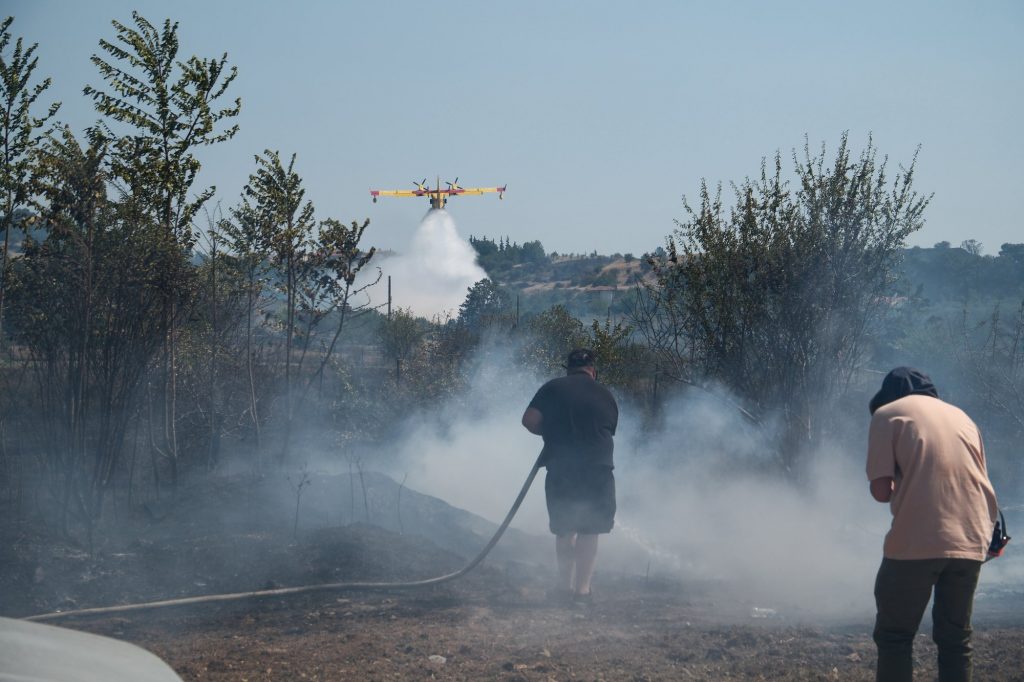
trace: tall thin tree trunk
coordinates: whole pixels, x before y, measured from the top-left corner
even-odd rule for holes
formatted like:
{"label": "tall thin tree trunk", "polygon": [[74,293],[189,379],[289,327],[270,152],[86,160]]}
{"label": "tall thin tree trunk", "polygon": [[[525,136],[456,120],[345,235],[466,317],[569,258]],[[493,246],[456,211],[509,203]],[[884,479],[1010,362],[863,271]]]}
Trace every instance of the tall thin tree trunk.
{"label": "tall thin tree trunk", "polygon": [[325,368],[333,354],[338,340],[343,330],[347,315],[348,309],[349,292],[352,285],[346,284],[345,290],[340,308],[339,321],[329,346],[323,355],[316,373],[310,380],[310,382],[303,393],[304,398],[312,382],[315,378],[319,378],[321,389],[323,384],[323,376]]}
{"label": "tall thin tree trunk", "polygon": [[141,415],[136,413],[132,452],[129,464],[128,474],[126,503],[129,512],[133,506],[134,480],[138,449],[139,431],[141,419]]}
{"label": "tall thin tree trunk", "polygon": [[217,369],[217,312],[217,276],[216,268],[217,264],[216,235],[214,234],[211,243],[211,328],[209,384],[209,444],[207,465],[210,470],[215,466],[218,458],[219,438],[216,413],[217,409],[216,393]]}
{"label": "tall thin tree trunk", "polygon": [[[172,485],[176,494],[178,486],[178,455],[176,425],[176,393],[177,389],[176,376],[177,371],[176,358],[176,330],[171,327],[169,335],[170,342],[169,385],[168,423],[169,440],[167,445],[171,463]],[[174,312],[176,305],[172,303],[172,326],[175,317]]]}
{"label": "tall thin tree trunk", "polygon": [[[4,215],[2,219],[2,223],[4,235],[3,248],[0,254],[0,349],[4,346],[3,326],[4,318],[4,310],[7,276],[8,253],[10,238],[10,232],[13,226],[13,215]],[[9,195],[8,206],[13,205],[13,200]]]}
{"label": "tall thin tree trunk", "polygon": [[160,499],[161,487],[158,458],[159,450],[156,443],[156,438],[154,426],[154,414],[151,383],[147,383],[148,438],[149,442],[150,458],[152,469],[154,489],[156,498]]}
{"label": "tall thin tree trunk", "polygon": [[254,289],[255,285],[253,278],[250,278],[248,297],[246,345],[247,371],[249,383],[250,410],[252,417],[256,447],[256,467],[258,471],[262,470],[262,448],[259,419],[257,410],[252,343],[253,327],[253,310],[255,303]]}
{"label": "tall thin tree trunk", "polygon": [[289,255],[286,265],[287,274],[286,279],[286,348],[285,352],[286,406],[286,419],[283,448],[281,455],[281,464],[288,459],[293,416],[293,401],[291,379],[291,361],[295,315],[295,279],[292,260]]}
{"label": "tall thin tree trunk", "polygon": [[87,226],[86,247],[86,267],[83,306],[83,320],[81,332],[80,343],[78,376],[74,399],[74,414],[73,419],[78,421],[72,425],[75,429],[74,437],[77,441],[83,463],[88,455],[88,449],[86,427],[88,364],[90,329],[92,321],[93,250],[94,224],[90,219]]}

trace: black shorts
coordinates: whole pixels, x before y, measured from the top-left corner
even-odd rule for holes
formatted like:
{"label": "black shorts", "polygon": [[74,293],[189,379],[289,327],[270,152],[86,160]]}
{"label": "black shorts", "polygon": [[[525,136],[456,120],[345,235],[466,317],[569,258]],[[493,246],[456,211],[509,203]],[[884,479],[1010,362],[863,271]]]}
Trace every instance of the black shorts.
{"label": "black shorts", "polygon": [[574,533],[587,534],[600,534],[609,533],[613,527],[616,508],[614,473],[609,467],[554,462],[547,465],[548,470],[545,482],[545,489],[550,529],[556,536]]}

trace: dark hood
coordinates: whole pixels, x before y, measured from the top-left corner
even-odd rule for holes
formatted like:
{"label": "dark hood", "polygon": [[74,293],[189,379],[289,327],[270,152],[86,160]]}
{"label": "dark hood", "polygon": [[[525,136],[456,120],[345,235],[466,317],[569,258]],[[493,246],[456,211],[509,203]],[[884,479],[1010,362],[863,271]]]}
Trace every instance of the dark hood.
{"label": "dark hood", "polygon": [[919,370],[907,367],[897,367],[889,372],[883,380],[881,388],[870,401],[869,408],[871,415],[882,406],[909,395],[925,395],[938,398],[937,390],[929,377]]}

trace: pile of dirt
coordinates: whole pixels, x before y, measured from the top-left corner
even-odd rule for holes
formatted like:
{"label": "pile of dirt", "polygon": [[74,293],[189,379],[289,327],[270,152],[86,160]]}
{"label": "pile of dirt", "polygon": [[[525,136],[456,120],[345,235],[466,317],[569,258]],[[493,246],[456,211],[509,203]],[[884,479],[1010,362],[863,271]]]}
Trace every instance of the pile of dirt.
{"label": "pile of dirt", "polygon": [[[138,513],[97,528],[92,548],[35,525],[3,526],[0,543],[0,615],[13,616],[166,599],[332,582],[416,580],[451,573],[482,548],[496,528],[493,523],[428,496],[404,488],[382,474],[366,473],[355,480],[343,476],[311,475],[301,498],[284,477],[214,479],[181,491],[174,499],[147,503]],[[542,555],[536,539],[512,530],[490,561],[500,563],[508,556]]]}
{"label": "pile of dirt", "polygon": [[78,547],[47,536],[25,534],[0,549],[0,615],[17,617],[40,613],[192,596],[259,590],[330,582],[415,580],[453,572],[464,564],[463,558],[415,536],[403,536],[365,523],[312,531],[295,536],[281,530],[225,535],[206,535],[168,542],[142,538],[92,555]]}

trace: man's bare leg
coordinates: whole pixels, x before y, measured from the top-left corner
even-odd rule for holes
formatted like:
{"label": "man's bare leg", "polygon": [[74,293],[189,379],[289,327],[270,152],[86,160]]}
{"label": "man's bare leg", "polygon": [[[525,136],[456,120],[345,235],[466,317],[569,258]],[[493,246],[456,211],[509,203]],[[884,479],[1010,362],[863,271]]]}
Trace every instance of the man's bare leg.
{"label": "man's bare leg", "polygon": [[576,538],[574,549],[575,569],[575,576],[574,593],[581,595],[589,594],[591,590],[591,581],[595,568],[599,534],[579,534]]}
{"label": "man's bare leg", "polygon": [[556,556],[560,587],[570,591],[573,589],[573,571],[576,560],[576,550],[575,548],[577,537],[575,533],[563,535],[556,535]]}

